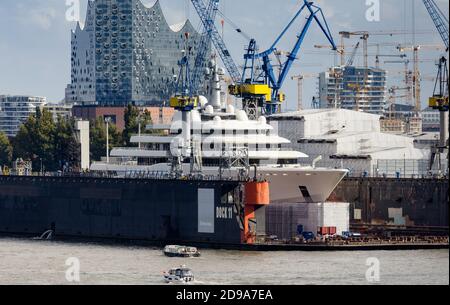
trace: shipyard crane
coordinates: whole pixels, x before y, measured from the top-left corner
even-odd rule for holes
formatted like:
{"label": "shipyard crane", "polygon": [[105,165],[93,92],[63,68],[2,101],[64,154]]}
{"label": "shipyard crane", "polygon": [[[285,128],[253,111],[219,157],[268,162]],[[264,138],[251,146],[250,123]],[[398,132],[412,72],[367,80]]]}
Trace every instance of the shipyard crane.
{"label": "shipyard crane", "polygon": [[447,154],[450,159],[449,144],[449,118],[448,114],[449,110],[449,85],[447,60],[445,57],[441,57],[438,64],[438,72],[435,85],[433,96],[429,98],[429,106],[434,109],[439,110],[440,116],[440,140],[438,145],[432,148],[432,152],[430,162],[430,171],[432,170],[433,166],[436,161],[436,157],[439,164],[439,168],[441,171],[441,155],[447,148]]}
{"label": "shipyard crane", "polygon": [[[338,50],[336,46],[324,15],[321,8],[306,0],[304,0],[304,3],[274,42],[265,52],[258,53],[257,43],[255,39],[251,39],[244,58],[245,62],[241,82],[235,85],[230,87],[230,92],[234,95],[242,98],[244,107],[254,118],[258,115],[258,107],[265,114],[270,115],[280,111],[280,105],[284,101],[285,97],[281,91],[282,87],[303,43],[305,37],[313,22],[315,20],[334,50]],[[310,15],[306,17],[306,22],[300,32],[294,45],[285,62],[281,63],[278,75],[275,75],[273,66],[269,57],[277,53],[277,47],[280,41],[305,10]],[[258,61],[262,61],[262,65],[258,65]]]}
{"label": "shipyard crane", "polygon": [[444,112],[449,110],[449,97],[448,93],[449,93],[448,73],[447,60],[445,57],[441,57],[438,64],[438,72],[434,89],[433,97],[430,98],[429,102],[429,106],[440,111]]}
{"label": "shipyard crane", "polygon": [[[208,15],[208,9],[203,0],[191,0],[192,3],[204,27],[208,37],[215,47],[223,63],[234,83],[239,83],[241,79],[241,74],[236,64],[232,58],[230,53],[219,32],[215,24],[214,15]],[[219,0],[209,0],[215,8],[216,13],[219,4]],[[199,65],[204,63],[196,63]]]}
{"label": "shipyard crane", "polygon": [[[284,99],[284,95],[280,91],[298,53],[306,35],[313,21],[316,21],[335,51],[336,49],[331,33],[321,8],[306,0],[302,6],[269,49],[261,53],[257,53],[256,41],[251,38],[247,52],[244,58],[246,63],[242,75],[239,71],[214,22],[214,14],[208,15],[208,8],[202,0],[191,0],[194,7],[197,12],[204,27],[214,45],[234,84],[229,87],[230,94],[242,98],[244,107],[251,118],[256,118],[259,106],[267,114],[272,114],[279,110],[279,105]],[[303,11],[308,11],[309,15],[303,28],[292,50],[287,56],[287,60],[280,65],[280,72],[276,78],[273,67],[271,63],[270,56],[277,52],[277,45],[294,23],[299,17]],[[209,0],[213,2],[217,10],[219,0]],[[262,65],[255,65],[258,60],[264,61]],[[246,78],[249,70],[250,78]],[[199,66],[197,62],[196,69]]]}
{"label": "shipyard crane", "polygon": [[436,28],[440,35],[446,47],[446,48],[448,52],[449,46],[449,23],[448,19],[443,12],[442,12],[434,1],[435,0],[423,0],[423,2],[428,12],[434,23]]}
{"label": "shipyard crane", "polygon": [[190,63],[191,47],[187,44],[189,44],[189,33],[185,33],[185,47],[182,51],[182,58],[178,61],[178,65],[180,69],[177,77],[176,78],[175,90],[174,94],[170,99],[170,106],[175,109],[183,112],[187,112],[193,110],[197,105],[197,97],[194,96],[192,88],[192,84],[190,67]]}
{"label": "shipyard crane", "polygon": [[208,60],[207,55],[211,45],[213,28],[218,10],[219,0],[209,0],[206,10],[201,12],[205,13],[201,16],[204,18],[203,27],[203,32],[199,44],[192,74],[191,87],[193,93],[198,94],[200,88],[204,73],[205,64]]}
{"label": "shipyard crane", "polygon": [[192,48],[189,45],[189,40],[190,34],[185,32],[185,47],[182,51],[182,57],[178,62],[179,69],[179,74],[176,78],[175,93],[170,99],[170,106],[176,110],[180,111],[182,115],[182,141],[176,149],[179,151],[177,155],[173,154],[171,172],[175,177],[179,177],[183,174],[182,161],[184,157],[190,157],[191,163],[191,175],[192,173],[194,159],[192,155],[194,151],[192,147],[191,122],[191,117],[190,112],[198,106],[198,97],[193,94],[192,85],[192,77],[190,69],[190,57]]}

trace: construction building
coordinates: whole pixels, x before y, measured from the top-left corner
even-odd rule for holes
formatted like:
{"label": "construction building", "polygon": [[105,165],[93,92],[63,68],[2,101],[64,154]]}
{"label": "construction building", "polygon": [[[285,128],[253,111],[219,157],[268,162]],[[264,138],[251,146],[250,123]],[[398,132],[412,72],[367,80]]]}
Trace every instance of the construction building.
{"label": "construction building", "polygon": [[332,67],[328,71],[320,73],[319,78],[319,97],[320,108],[339,108],[351,110],[361,111],[374,114],[383,115],[387,104],[387,71],[376,68],[368,68],[349,66]]}

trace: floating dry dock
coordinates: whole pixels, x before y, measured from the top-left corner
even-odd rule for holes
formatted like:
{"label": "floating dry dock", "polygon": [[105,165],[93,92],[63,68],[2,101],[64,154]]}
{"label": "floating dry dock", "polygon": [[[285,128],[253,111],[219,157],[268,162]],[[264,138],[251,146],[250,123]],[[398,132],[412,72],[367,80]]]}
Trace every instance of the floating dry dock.
{"label": "floating dry dock", "polygon": [[98,177],[18,176],[0,176],[0,233],[7,235],[39,236],[50,229],[57,239],[107,240],[111,241],[145,243],[156,245],[163,245],[171,243],[180,243],[203,247],[248,250],[351,250],[400,249],[425,249],[448,248],[448,229],[435,238],[422,235],[408,240],[382,239],[361,240],[353,239],[342,240],[332,239],[304,243],[300,241],[272,241],[255,234],[255,225],[264,224],[266,215],[265,211],[268,205],[268,186],[266,182],[240,181],[221,181],[212,179],[171,179],[167,177],[113,178]]}

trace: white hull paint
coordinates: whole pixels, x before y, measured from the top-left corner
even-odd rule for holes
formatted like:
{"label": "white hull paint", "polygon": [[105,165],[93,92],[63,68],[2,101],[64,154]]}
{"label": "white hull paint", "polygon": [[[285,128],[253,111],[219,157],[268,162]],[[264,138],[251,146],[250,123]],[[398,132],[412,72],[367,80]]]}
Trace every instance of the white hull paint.
{"label": "white hull paint", "polygon": [[[260,166],[257,170],[257,176],[270,182],[270,196],[271,202],[296,202],[300,203],[309,202],[325,202],[336,187],[345,176],[348,170],[338,169],[327,169],[296,166],[285,166],[281,167],[275,166]],[[94,163],[91,168],[92,171],[112,171],[116,172],[120,175],[133,172],[159,172],[170,173],[170,166],[167,164],[157,164],[152,166],[132,165],[123,165],[100,163]],[[219,169],[216,167],[204,167],[203,172],[205,175],[218,176]],[[239,169],[234,167],[233,169],[224,171],[224,177],[237,177]],[[300,187],[305,187],[310,197],[306,199],[301,191]],[[189,173],[189,165],[184,166],[185,173]],[[254,176],[254,169],[251,169],[250,176]]]}

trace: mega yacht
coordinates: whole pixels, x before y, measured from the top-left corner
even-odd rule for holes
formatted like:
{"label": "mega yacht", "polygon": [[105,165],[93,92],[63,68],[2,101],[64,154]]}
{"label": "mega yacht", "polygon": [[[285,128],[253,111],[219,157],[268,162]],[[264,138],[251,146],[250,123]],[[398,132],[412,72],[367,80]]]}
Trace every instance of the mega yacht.
{"label": "mega yacht", "polygon": [[325,202],[335,188],[348,172],[344,169],[317,168],[314,164],[302,164],[301,159],[309,157],[303,153],[292,150],[290,141],[277,135],[277,129],[266,121],[263,115],[256,120],[249,120],[245,111],[236,109],[233,105],[222,105],[221,90],[221,77],[224,71],[212,61],[208,70],[209,85],[207,89],[209,99],[203,96],[199,97],[199,104],[198,108],[183,114],[179,112],[175,114],[173,122],[170,126],[151,125],[147,127],[151,133],[133,136],[130,141],[137,147],[112,148],[110,161],[93,163],[90,171],[103,171],[114,172],[121,176],[136,173],[159,173],[185,175],[199,174],[207,176],[218,176],[222,179],[238,177],[244,173],[248,176],[267,180],[270,184],[270,202]]}

